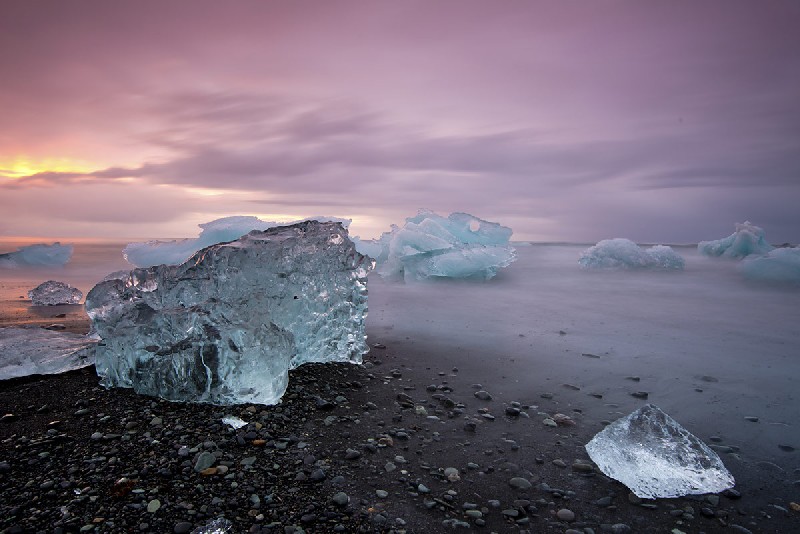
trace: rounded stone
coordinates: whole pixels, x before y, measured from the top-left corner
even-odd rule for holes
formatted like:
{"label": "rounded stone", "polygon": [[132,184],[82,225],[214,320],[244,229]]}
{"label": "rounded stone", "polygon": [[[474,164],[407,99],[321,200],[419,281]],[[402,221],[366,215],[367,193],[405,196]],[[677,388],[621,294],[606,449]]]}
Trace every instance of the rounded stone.
{"label": "rounded stone", "polygon": [[556,514],[559,520],[563,521],[572,522],[575,518],[575,513],[568,509],[565,508],[558,510]]}

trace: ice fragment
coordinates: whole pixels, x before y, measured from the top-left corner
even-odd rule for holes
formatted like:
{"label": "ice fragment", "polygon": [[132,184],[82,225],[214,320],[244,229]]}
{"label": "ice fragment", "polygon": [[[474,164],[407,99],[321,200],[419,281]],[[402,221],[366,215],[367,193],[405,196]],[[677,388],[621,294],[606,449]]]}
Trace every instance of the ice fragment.
{"label": "ice fragment", "polygon": [[0,329],[0,380],[36,374],[56,374],[88,366],[93,364],[96,341],[83,335],[60,331],[55,331],[38,328],[28,328],[9,327]]}
{"label": "ice fragment", "polygon": [[645,249],[630,240],[622,238],[616,238],[601,241],[584,251],[579,259],[579,263],[583,268],[600,269],[642,269],[665,270],[683,270],[685,263],[684,259],[669,246],[658,245]]}
{"label": "ice fragment", "polygon": [[164,264],[171,265],[177,265],[185,261],[196,252],[203,248],[216,244],[235,240],[253,230],[261,231],[280,226],[295,224],[310,220],[316,220],[322,222],[340,222],[345,228],[350,224],[351,220],[332,217],[324,217],[318,216],[289,223],[282,223],[271,221],[264,221],[254,216],[232,216],[218,219],[205,223],[199,224],[201,231],[197,238],[168,241],[137,242],[128,244],[123,251],[123,255],[127,261],[138,267],[147,267]]}
{"label": "ice fragment", "polygon": [[37,244],[21,247],[17,251],[8,253],[0,254],[0,267],[16,268],[17,267],[48,267],[65,265],[71,257],[73,252],[73,245],[61,245],[58,241],[50,245],[44,244]]}
{"label": "ice fragment", "polygon": [[50,280],[43,283],[28,292],[28,296],[31,300],[33,305],[42,306],[49,305],[72,304],[79,304],[84,294],[78,289],[73,287],[66,283],[57,281]]}
{"label": "ice fragment", "polygon": [[585,447],[590,457],[604,474],[623,483],[639,498],[670,498],[694,494],[717,493],[734,486],[733,476],[728,472],[717,454],[655,405],[649,404],[612,423],[596,435]]}
{"label": "ice fragment", "polygon": [[777,248],[762,256],[751,255],[744,259],[738,267],[746,278],[754,280],[779,283],[800,284],[800,247],[792,248]]}
{"label": "ice fragment", "polygon": [[703,241],[698,244],[698,250],[703,254],[710,256],[721,256],[733,258],[742,258],[752,254],[767,254],[774,248],[766,241],[764,230],[746,221],[747,222],[735,224],[735,232],[729,236],[723,239],[708,241]]}
{"label": "ice fragment", "polygon": [[499,224],[483,220],[465,213],[452,213],[446,218],[427,210],[420,210],[415,217],[408,218],[402,228],[394,226],[377,241],[358,241],[357,246],[361,252],[375,258],[378,263],[378,273],[385,278],[396,278],[413,281],[435,278],[469,278],[487,280],[495,276],[498,270],[511,264],[516,258],[514,249],[508,243],[513,230]]}
{"label": "ice fragment", "polygon": [[373,262],[356,251],[341,223],[309,221],[299,224],[252,232],[235,241],[206,247],[181,265],[135,269],[123,277],[101,282],[89,292],[85,304],[95,332],[102,340],[98,348],[96,367],[103,386],[132,387],[138,392],[172,400],[232,404],[249,402],[267,404],[277,403],[286,389],[289,369],[308,362],[361,362],[362,354],[368,351],[363,328],[367,309],[366,276]]}
{"label": "ice fragment", "polygon": [[222,423],[229,425],[235,429],[237,429],[247,425],[248,423],[237,417],[229,415],[227,415],[222,418]]}

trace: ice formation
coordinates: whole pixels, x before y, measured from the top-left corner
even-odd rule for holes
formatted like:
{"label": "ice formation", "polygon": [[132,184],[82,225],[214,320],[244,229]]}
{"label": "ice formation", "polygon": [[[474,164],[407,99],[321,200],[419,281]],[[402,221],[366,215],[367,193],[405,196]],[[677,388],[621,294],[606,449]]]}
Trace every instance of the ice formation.
{"label": "ice formation", "polygon": [[800,247],[793,248],[777,248],[762,256],[748,256],[737,266],[747,279],[771,282],[800,284]]}
{"label": "ice formation", "polygon": [[26,328],[8,327],[0,329],[0,380],[35,374],[56,374],[88,366],[94,364],[94,352],[96,341],[86,336],[67,332],[52,331],[36,327]]}
{"label": "ice formation", "polygon": [[14,268],[19,267],[43,267],[62,266],[66,264],[72,256],[73,250],[73,245],[61,245],[58,241],[50,245],[44,244],[37,244],[21,247],[17,251],[8,253],[0,254],[0,267]]}
{"label": "ice formation", "polygon": [[667,270],[683,270],[685,263],[684,259],[669,246],[659,245],[644,249],[632,241],[622,238],[616,238],[601,241],[584,251],[578,260],[580,265],[585,268],[602,269],[644,269]]}
{"label": "ice formation", "polygon": [[717,493],[734,486],[735,482],[717,454],[655,405],[649,404],[613,422],[595,436],[585,447],[590,457],[604,474],[623,483],[639,498],[671,498],[694,494]]}
{"label": "ice formation", "polygon": [[721,256],[733,258],[742,258],[754,254],[766,254],[774,248],[766,241],[764,230],[747,221],[745,222],[736,224],[734,233],[727,237],[722,239],[709,241],[703,241],[698,244],[698,249],[700,253],[710,256]]}
{"label": "ice formation", "polygon": [[139,393],[160,396],[169,400],[231,404],[250,402],[269,404],[279,401],[287,386],[289,369],[308,362],[360,362],[367,349],[364,328],[367,305],[367,274],[374,263],[356,251],[341,223],[312,221],[251,232],[235,241],[213,245],[198,252],[181,265],[135,269],[124,277],[101,282],[89,292],[85,304],[96,334],[101,338],[95,363],[103,386],[133,387]]}
{"label": "ice formation", "polygon": [[33,305],[43,306],[48,305],[73,304],[79,304],[84,294],[78,289],[66,283],[57,281],[50,280],[39,285],[35,288],[28,291],[28,296],[31,300]]}
{"label": "ice formation", "polygon": [[200,224],[201,232],[197,238],[168,241],[155,241],[130,243],[123,249],[123,255],[128,262],[138,267],[147,267],[164,264],[169,265],[177,265],[185,261],[200,249],[216,244],[235,240],[253,230],[265,230],[279,226],[295,224],[310,220],[316,220],[322,222],[341,222],[345,228],[350,224],[351,220],[332,217],[314,217],[288,223],[265,221],[253,216],[231,216]]}
{"label": "ice formation", "polygon": [[238,429],[247,425],[247,423],[241,419],[235,416],[227,415],[222,418],[222,423],[230,426],[234,428],[234,429]]}
{"label": "ice formation", "polygon": [[483,220],[465,213],[452,213],[446,218],[427,210],[420,210],[415,217],[408,218],[402,228],[393,225],[392,230],[383,234],[378,241],[360,241],[358,245],[360,251],[376,259],[378,263],[378,273],[385,278],[403,278],[406,282],[434,278],[471,278],[487,280],[495,276],[499,268],[506,267],[516,259],[514,250],[508,243],[513,230],[499,224]]}

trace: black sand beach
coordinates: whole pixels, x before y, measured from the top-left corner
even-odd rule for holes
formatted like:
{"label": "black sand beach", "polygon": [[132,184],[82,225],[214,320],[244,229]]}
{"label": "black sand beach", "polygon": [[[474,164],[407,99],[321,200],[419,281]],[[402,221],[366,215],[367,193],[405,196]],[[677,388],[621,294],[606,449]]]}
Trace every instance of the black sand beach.
{"label": "black sand beach", "polygon": [[[703,532],[800,533],[800,513],[789,504],[797,499],[798,484],[788,485],[766,465],[745,471],[727,455],[722,456],[737,479],[736,491],[715,495],[642,501],[592,467],[583,446],[603,425],[581,407],[594,398],[567,385],[551,384],[516,400],[481,384],[482,374],[449,365],[459,354],[444,354],[437,360],[423,359],[439,348],[379,328],[367,333],[373,347],[361,367],[344,364],[308,365],[291,372],[289,390],[280,405],[223,407],[172,403],[99,386],[93,367],[56,376],[37,376],[0,382],[0,405],[5,416],[0,424],[0,532],[188,532],[222,516],[232,524],[232,532],[446,532],[450,531],[595,533],[608,532]],[[26,315],[17,302],[7,302],[4,309],[17,308],[14,324],[65,321],[73,331],[88,330],[88,321],[77,308],[61,318]],[[575,425],[548,427],[542,420],[559,412],[567,416]],[[236,431],[220,421],[228,413],[249,423]],[[475,397],[480,385],[487,388],[492,400]]]}

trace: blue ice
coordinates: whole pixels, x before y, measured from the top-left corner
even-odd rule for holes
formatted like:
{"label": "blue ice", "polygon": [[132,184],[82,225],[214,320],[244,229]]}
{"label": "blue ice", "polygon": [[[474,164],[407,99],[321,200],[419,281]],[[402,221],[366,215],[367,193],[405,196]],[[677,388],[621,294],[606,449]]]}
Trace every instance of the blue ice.
{"label": "blue ice", "polygon": [[73,245],[63,245],[57,242],[50,245],[44,244],[37,244],[21,247],[17,251],[3,254],[0,254],[0,267],[14,268],[19,267],[43,267],[64,266],[70,259],[73,252]]}
{"label": "blue ice", "polygon": [[720,256],[732,258],[743,258],[749,255],[756,254],[766,254],[774,248],[765,240],[765,234],[763,229],[754,225],[747,220],[743,223],[737,223],[735,227],[735,232],[729,236],[723,239],[708,241],[703,241],[698,244],[698,250],[703,254],[710,256]]}
{"label": "blue ice", "polygon": [[578,260],[581,267],[593,269],[641,269],[664,270],[683,270],[685,263],[684,259],[669,246],[658,245],[645,249],[628,239],[622,238],[603,240],[583,252]]}
{"label": "blue ice", "polygon": [[746,278],[754,280],[783,283],[800,284],[800,247],[792,248],[775,248],[765,255],[758,256],[750,255],[737,266]]}

